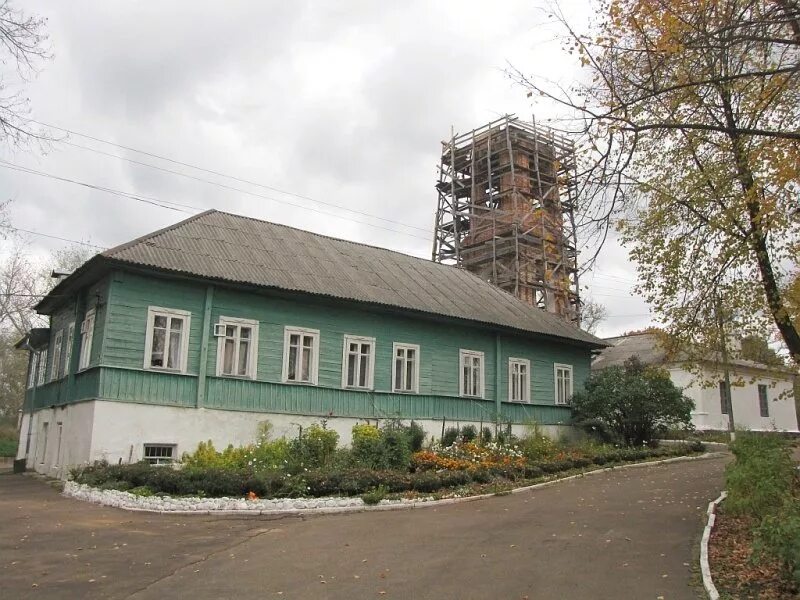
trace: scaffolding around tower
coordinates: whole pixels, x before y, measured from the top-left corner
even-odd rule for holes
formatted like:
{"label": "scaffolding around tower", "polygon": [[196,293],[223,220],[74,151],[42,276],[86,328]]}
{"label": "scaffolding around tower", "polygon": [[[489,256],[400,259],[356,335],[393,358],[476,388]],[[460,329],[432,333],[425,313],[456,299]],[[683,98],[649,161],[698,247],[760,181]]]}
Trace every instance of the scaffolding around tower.
{"label": "scaffolding around tower", "polygon": [[434,261],[461,266],[528,303],[578,324],[580,316],[575,220],[577,194],[575,149],[572,140],[549,129],[508,115],[463,135],[451,134],[450,140],[443,142],[437,189],[438,201],[432,257]]}

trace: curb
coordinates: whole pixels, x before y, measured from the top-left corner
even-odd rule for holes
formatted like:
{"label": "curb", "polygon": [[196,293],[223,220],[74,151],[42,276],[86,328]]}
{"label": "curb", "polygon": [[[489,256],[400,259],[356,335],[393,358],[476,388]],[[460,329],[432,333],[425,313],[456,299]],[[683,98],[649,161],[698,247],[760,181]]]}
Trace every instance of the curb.
{"label": "curb", "polygon": [[239,510],[233,509],[205,510],[162,510],[125,506],[114,506],[73,496],[65,489],[62,495],[81,501],[88,502],[132,512],[138,512],[171,515],[234,516],[301,516],[317,514],[337,514],[376,511],[409,510],[419,508],[437,507],[476,501],[500,495],[516,494],[548,487],[566,481],[609,472],[667,464],[719,458],[728,454],[724,452],[712,452],[696,456],[683,456],[653,461],[625,464],[614,467],[606,467],[526,486],[516,488],[500,493],[495,492],[465,497],[384,505],[370,506],[364,505],[354,506],[295,509],[261,510]]}
{"label": "curb", "polygon": [[702,537],[700,551],[700,562],[703,584],[710,600],[719,600],[720,596],[713,582],[711,575],[708,557],[708,546],[710,535],[716,520],[716,507],[727,497],[727,491],[722,491],[719,497],[713,501],[709,503],[707,511],[708,519]]}

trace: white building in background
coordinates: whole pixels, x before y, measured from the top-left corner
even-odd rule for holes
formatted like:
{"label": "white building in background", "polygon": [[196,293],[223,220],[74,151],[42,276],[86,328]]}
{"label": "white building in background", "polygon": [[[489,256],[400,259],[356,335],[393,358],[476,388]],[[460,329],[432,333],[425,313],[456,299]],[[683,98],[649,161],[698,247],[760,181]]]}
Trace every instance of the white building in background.
{"label": "white building in background", "polygon": [[[729,421],[727,397],[723,373],[719,363],[712,361],[694,366],[690,370],[684,361],[667,359],[666,352],[660,347],[656,334],[642,333],[605,339],[610,346],[597,355],[592,364],[593,371],[613,366],[622,366],[627,359],[636,356],[644,364],[663,366],[668,371],[674,384],[684,389],[684,394],[693,400],[695,404],[691,420],[698,430],[727,430]],[[731,402],[736,427],[757,431],[776,431],[798,432],[798,421],[793,392],[794,382],[796,375],[792,370],[734,358],[729,363],[731,382]]]}

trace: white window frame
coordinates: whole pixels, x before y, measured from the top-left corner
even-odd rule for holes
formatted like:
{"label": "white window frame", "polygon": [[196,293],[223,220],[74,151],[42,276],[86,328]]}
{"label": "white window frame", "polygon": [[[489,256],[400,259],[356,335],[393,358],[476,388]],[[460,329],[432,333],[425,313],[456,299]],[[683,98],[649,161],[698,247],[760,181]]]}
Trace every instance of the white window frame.
{"label": "white window frame", "polygon": [[78,370],[83,370],[89,367],[91,356],[93,340],[93,336],[96,318],[96,310],[93,308],[87,311],[81,324],[80,337],[81,341]]}
{"label": "white window frame", "polygon": [[75,322],[73,321],[67,326],[67,334],[65,354],[62,377],[68,376],[70,372],[72,352],[74,341]]}
{"label": "white window frame", "polygon": [[223,326],[223,333],[226,326],[233,326],[237,327],[234,350],[234,365],[238,366],[239,341],[240,329],[241,325],[251,329],[250,348],[250,353],[247,364],[247,371],[244,375],[224,373],[224,354],[225,342],[227,338],[224,334],[218,337],[217,360],[216,373],[217,377],[227,377],[243,379],[251,379],[255,380],[257,376],[257,370],[259,334],[259,321],[257,320],[234,317],[220,316],[217,325]]}
{"label": "white window frame", "polygon": [[35,387],[37,383],[38,372],[40,359],[40,352],[38,351],[31,352],[31,357],[30,370],[28,376],[27,388],[31,389]]}
{"label": "white window frame", "polygon": [[[143,365],[145,370],[173,373],[185,373],[187,369],[189,340],[191,323],[191,312],[186,310],[149,306],[147,316],[144,361]],[[151,366],[155,316],[161,316],[170,319],[174,317],[182,318],[184,322],[181,339],[180,355],[177,368]],[[168,362],[169,339],[165,339],[165,354],[164,365]],[[171,321],[168,320],[168,332]]]}
{"label": "white window frame", "polygon": [[[376,341],[374,337],[369,337],[346,334],[343,337],[342,379],[342,389],[367,390],[374,390],[375,345],[376,347]],[[349,344],[354,343],[359,345],[359,358],[360,356],[360,347],[363,343],[369,345],[370,351],[367,367],[367,371],[366,386],[361,386],[356,383],[353,385],[348,385],[347,381],[349,352]],[[355,372],[355,381],[357,382],[360,378],[360,360],[357,361]]]}
{"label": "white window frame", "polygon": [[46,348],[39,352],[39,366],[37,380],[37,386],[43,386],[46,382],[46,377],[48,354],[48,349]]}
{"label": "white window frame", "polygon": [[[282,365],[282,379],[283,383],[303,385],[318,385],[318,373],[320,346],[320,330],[291,326],[286,326],[284,330],[284,341]],[[301,341],[300,346],[302,349],[302,340],[303,336],[309,336],[313,338],[312,349],[311,363],[309,371],[310,381],[288,380],[289,370],[290,340],[290,335],[301,335]],[[296,368],[295,373],[299,372]]]}
{"label": "white window frame", "polygon": [[53,381],[61,377],[61,371],[62,367],[61,362],[61,358],[63,351],[63,329],[56,332],[53,339],[53,351],[50,369],[50,375],[49,380]]}
{"label": "white window frame", "polygon": [[[172,464],[176,461],[178,456],[177,449],[177,444],[169,443],[144,443],[142,448],[143,448],[142,460],[143,460],[155,466]],[[147,455],[147,450],[150,448],[156,448],[161,449],[166,448],[170,448],[172,454],[168,457],[157,456],[149,457]]]}
{"label": "white window frame", "polygon": [[[555,404],[561,406],[565,406],[569,404],[574,392],[574,375],[573,366],[571,365],[560,363],[554,363],[554,396]],[[559,370],[569,371],[569,387],[567,397],[562,403],[558,396],[558,387]]]}
{"label": "white window frame", "polygon": [[[483,399],[485,395],[485,352],[465,349],[459,349],[459,393],[460,397],[477,398]],[[480,358],[479,375],[479,388],[476,392],[478,393],[469,394],[464,391],[464,384],[465,382],[464,375],[465,359]],[[471,364],[469,366],[470,370],[473,368]]]}
{"label": "white window frame", "polygon": [[[530,394],[532,382],[531,371],[531,364],[529,359],[509,357],[508,362],[508,402],[527,403],[531,403],[531,398]],[[513,370],[514,365],[520,365],[525,367],[526,371],[527,384],[522,390],[522,398],[513,398],[513,379],[514,375]]]}
{"label": "white window frame", "polygon": [[[391,367],[392,377],[392,391],[396,393],[419,394],[419,377],[421,362],[421,357],[420,346],[416,344],[400,343],[394,341],[393,346]],[[413,389],[409,390],[405,389],[399,389],[396,380],[396,370],[397,350],[415,350],[415,365],[413,381]],[[403,381],[405,381],[406,367],[407,361],[404,358]]]}

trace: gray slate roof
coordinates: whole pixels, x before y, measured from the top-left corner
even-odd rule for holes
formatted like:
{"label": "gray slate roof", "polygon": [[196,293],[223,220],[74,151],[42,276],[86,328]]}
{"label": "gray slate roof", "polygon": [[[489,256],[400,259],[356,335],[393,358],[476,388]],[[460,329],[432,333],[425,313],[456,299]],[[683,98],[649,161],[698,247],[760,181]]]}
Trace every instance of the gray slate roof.
{"label": "gray slate roof", "polygon": [[[671,357],[667,357],[667,352],[660,344],[657,336],[652,333],[640,333],[604,339],[610,345],[602,350],[592,361],[592,371],[613,366],[622,366],[627,359],[636,355],[642,363],[651,365],[672,363],[673,364],[685,364],[690,358],[686,352],[679,352]],[[792,368],[769,365],[749,360],[738,358],[730,358],[728,364],[733,366],[791,374],[794,372]],[[721,363],[721,356],[712,353],[699,362],[714,363]]]}
{"label": "gray slate roof", "polygon": [[636,355],[643,364],[660,364],[666,361],[666,351],[658,345],[656,336],[650,333],[638,334],[608,338],[604,339],[610,346],[602,350],[600,354],[596,356],[592,363],[592,369],[600,369],[613,366],[621,366],[629,358]]}
{"label": "gray slate roof", "polygon": [[114,261],[218,280],[332,297],[463,319],[577,341],[593,347],[606,346],[602,340],[542,310],[532,307],[465,270],[388,250],[330,237],[247,217],[211,210],[104,252],[101,256]]}

